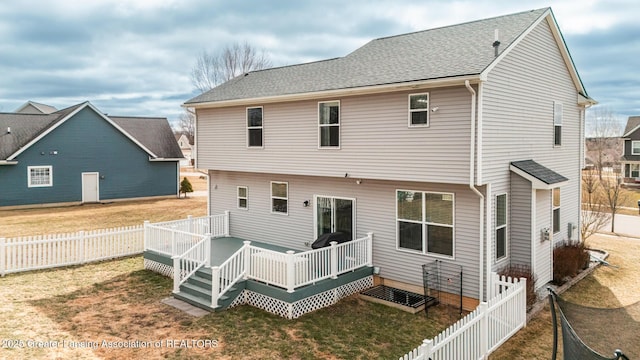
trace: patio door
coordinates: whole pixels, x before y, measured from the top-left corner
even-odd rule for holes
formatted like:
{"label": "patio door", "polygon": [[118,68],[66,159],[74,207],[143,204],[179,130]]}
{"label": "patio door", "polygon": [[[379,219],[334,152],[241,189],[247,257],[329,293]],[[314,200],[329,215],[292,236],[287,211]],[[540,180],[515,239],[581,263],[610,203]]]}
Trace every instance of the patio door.
{"label": "patio door", "polygon": [[343,233],[348,239],[353,240],[355,235],[355,199],[344,198],[325,196],[315,196],[315,239],[321,235],[326,233],[339,232]]}

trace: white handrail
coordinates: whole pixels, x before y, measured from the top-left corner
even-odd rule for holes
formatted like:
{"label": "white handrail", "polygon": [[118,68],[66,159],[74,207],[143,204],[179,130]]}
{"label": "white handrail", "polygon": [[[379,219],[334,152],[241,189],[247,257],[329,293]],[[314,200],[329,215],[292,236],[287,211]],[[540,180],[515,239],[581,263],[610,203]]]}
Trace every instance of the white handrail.
{"label": "white handrail", "polygon": [[212,267],[212,307],[214,308],[218,307],[218,301],[237,281],[246,276],[247,269],[246,262],[247,257],[246,254],[249,250],[250,246],[250,241],[243,241],[244,245],[223,263],[218,266]]}
{"label": "white handrail", "polygon": [[173,292],[178,293],[182,284],[186,281],[201,268],[210,262],[210,254],[211,238],[209,234],[205,234],[198,243],[194,245],[182,254],[172,257],[173,261],[174,275],[174,283]]}

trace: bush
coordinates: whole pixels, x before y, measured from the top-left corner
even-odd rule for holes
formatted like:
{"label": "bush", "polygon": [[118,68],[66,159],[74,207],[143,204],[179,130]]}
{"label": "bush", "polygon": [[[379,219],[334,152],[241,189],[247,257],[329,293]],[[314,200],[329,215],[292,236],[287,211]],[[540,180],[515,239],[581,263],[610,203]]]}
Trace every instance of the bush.
{"label": "bush", "polygon": [[191,184],[187,178],[185,176],[184,179],[181,181],[180,186],[179,192],[185,194],[185,198],[186,197],[188,192],[193,192],[193,189]]}
{"label": "bush", "polygon": [[589,266],[590,256],[583,242],[565,242],[560,246],[555,248],[553,254],[553,280],[554,284],[559,285],[563,284],[569,278],[575,277],[578,273]]}
{"label": "bush", "polygon": [[536,279],[530,267],[525,265],[509,264],[497,273],[501,276],[505,276],[513,278],[526,278],[527,282],[526,295],[527,310],[531,309],[537,300],[537,296],[535,290],[535,283]]}

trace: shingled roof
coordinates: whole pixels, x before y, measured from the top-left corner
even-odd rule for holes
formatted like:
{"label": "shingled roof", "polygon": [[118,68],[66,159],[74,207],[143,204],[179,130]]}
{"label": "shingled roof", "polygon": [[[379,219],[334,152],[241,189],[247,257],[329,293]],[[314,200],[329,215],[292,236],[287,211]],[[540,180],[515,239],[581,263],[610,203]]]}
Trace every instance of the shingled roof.
{"label": "shingled roof", "polygon": [[551,13],[550,7],[524,12],[395,36],[381,38],[373,40],[344,57],[310,63],[253,71],[235,78],[213,89],[187,101],[184,106],[223,101],[277,96],[402,83],[417,81],[460,77],[480,74],[496,60],[493,44],[496,28],[499,32],[499,53],[505,52],[533,25]]}
{"label": "shingled roof", "polygon": [[623,137],[627,137],[631,135],[630,134],[636,130],[640,129],[640,116],[631,116],[630,118],[629,116],[623,135]]}
{"label": "shingled roof", "polygon": [[548,189],[560,186],[568,181],[569,179],[554,171],[532,160],[524,160],[520,161],[515,161],[510,163],[510,169],[532,182],[533,188],[544,189]]}
{"label": "shingled roof", "polygon": [[34,114],[0,113],[0,161],[7,160],[12,160],[16,153],[20,151],[44,134],[53,130],[56,126],[70,118],[74,113],[85,107],[90,107],[98,114],[115,125],[118,130],[135,142],[152,157],[158,159],[178,159],[184,157],[176,141],[166,118],[120,117],[104,115],[88,102],[84,102],[49,114]]}

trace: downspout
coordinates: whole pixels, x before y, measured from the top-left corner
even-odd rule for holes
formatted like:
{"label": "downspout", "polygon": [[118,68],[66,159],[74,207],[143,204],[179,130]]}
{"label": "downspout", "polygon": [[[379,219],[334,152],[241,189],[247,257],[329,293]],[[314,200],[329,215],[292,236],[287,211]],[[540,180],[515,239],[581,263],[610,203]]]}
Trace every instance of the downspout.
{"label": "downspout", "polygon": [[484,242],[483,243],[484,225],[484,195],[474,186],[475,164],[475,147],[476,139],[475,135],[476,125],[476,93],[470,84],[468,80],[465,80],[465,86],[471,94],[471,116],[470,153],[469,188],[479,196],[479,211],[480,209],[479,223],[480,227],[479,232],[479,291],[479,301],[483,302],[483,292],[484,284],[482,272],[483,266]]}

